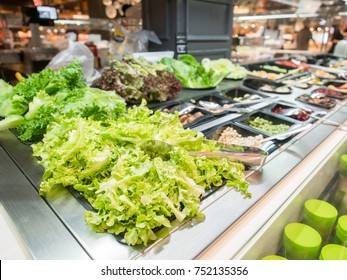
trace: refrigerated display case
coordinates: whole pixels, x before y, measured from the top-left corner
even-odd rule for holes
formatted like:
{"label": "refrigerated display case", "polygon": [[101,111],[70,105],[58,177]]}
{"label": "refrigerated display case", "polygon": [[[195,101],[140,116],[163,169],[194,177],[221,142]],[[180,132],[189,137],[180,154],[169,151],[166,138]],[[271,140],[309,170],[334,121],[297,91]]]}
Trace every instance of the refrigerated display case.
{"label": "refrigerated display case", "polygon": [[[247,179],[250,183],[251,199],[244,198],[233,189],[225,187],[214,189],[202,199],[201,210],[206,216],[203,222],[192,219],[183,222],[173,221],[171,229],[157,231],[158,239],[148,246],[128,246],[120,236],[104,233],[95,233],[84,223],[84,212],[89,206],[78,193],[66,188],[57,188],[46,197],[40,197],[38,192],[43,172],[42,168],[33,157],[30,143],[21,143],[14,131],[0,132],[0,176],[0,200],[3,208],[2,213],[10,232],[17,239],[11,240],[22,250],[20,258],[47,259],[191,259],[217,259],[258,258],[264,254],[275,251],[279,243],[267,248],[275,239],[273,234],[281,232],[281,224],[266,234],[262,235],[277,216],[279,223],[284,223],[284,216],[293,219],[298,218],[299,210],[294,210],[305,198],[319,197],[336,172],[338,155],[347,151],[346,127],[330,125],[328,120],[341,123],[346,121],[347,112],[346,101],[339,101],[334,108],[318,109],[325,112],[323,119],[315,120],[309,129],[283,142],[275,147],[268,147],[269,154],[263,168],[251,168],[246,170]],[[206,90],[184,90],[178,100],[188,100],[212,96],[229,99],[231,94],[252,93],[274,98],[274,102],[282,101],[290,105],[305,106],[295,98],[304,93],[305,89],[293,88],[292,94],[280,94],[260,92],[244,85],[242,81],[231,81],[225,80],[216,89]],[[235,112],[217,116],[189,127],[194,130],[199,130],[207,136],[215,128],[240,119],[241,115]],[[253,106],[254,112],[261,111],[266,114],[274,103],[270,102],[264,107]],[[307,109],[318,110],[316,106],[305,105]],[[150,104],[154,109],[163,104]],[[292,211],[284,215],[284,208]]]}
{"label": "refrigerated display case", "polygon": [[303,205],[306,200],[314,198],[321,199],[331,202],[334,193],[335,193],[338,180],[338,170],[340,155],[347,153],[347,139],[345,131],[337,130],[333,132],[320,144],[269,192],[252,207],[248,213],[245,214],[239,222],[229,229],[215,242],[198,257],[200,259],[250,259],[258,260],[267,255],[278,254],[282,247],[283,230],[286,225],[293,222],[301,222],[303,217]]}

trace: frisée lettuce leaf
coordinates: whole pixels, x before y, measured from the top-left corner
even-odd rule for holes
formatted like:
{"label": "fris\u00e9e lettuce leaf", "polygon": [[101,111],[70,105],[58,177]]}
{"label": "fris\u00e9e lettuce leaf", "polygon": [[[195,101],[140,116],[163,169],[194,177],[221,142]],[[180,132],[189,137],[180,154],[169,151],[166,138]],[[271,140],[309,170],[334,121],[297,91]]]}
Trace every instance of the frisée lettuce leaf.
{"label": "fris\u00e9e lettuce leaf", "polygon": [[23,79],[14,87],[1,80],[0,81],[0,116],[5,118],[0,121],[0,131],[10,128],[16,128],[21,140],[33,142],[41,140],[46,131],[48,124],[61,116],[68,118],[76,116],[98,120],[113,119],[124,113],[126,105],[123,99],[112,91],[107,91],[96,88],[89,88],[83,81],[82,64],[77,60],[62,68],[56,72],[50,69],[44,69],[39,73],[35,73]]}
{"label": "fris\u00e9e lettuce leaf", "polygon": [[217,72],[229,72],[229,73],[226,77],[226,78],[231,79],[242,79],[246,77],[249,72],[246,68],[238,64],[236,64],[232,63],[230,59],[224,58],[223,58],[212,60],[208,58],[204,58],[203,60],[202,58],[201,64],[207,69],[212,69]]}
{"label": "fris\u00e9e lettuce leaf", "polygon": [[[173,219],[180,221],[190,218],[203,216],[199,209],[201,199],[206,190],[214,186],[226,185],[234,188],[246,197],[250,197],[248,186],[243,173],[244,166],[239,162],[222,159],[190,155],[188,151],[213,151],[217,149],[212,142],[206,143],[201,132],[184,129],[179,120],[178,115],[166,114],[159,111],[154,112],[147,108],[144,101],[141,106],[134,106],[117,119],[99,120],[77,117],[65,118],[61,116],[49,125],[42,142],[32,145],[34,154],[45,170],[40,188],[40,195],[46,195],[54,188],[71,186],[88,200],[95,211],[85,211],[85,221],[95,232],[106,232],[122,235],[129,245],[147,244],[157,238],[156,228],[170,228]],[[147,153],[141,144],[148,139],[162,140],[176,146],[165,158]]]}
{"label": "fris\u00e9e lettuce leaf", "polygon": [[174,73],[176,77],[180,80],[185,88],[197,89],[201,89],[213,87],[217,86],[229,73],[231,71],[227,69],[220,69],[217,71],[212,68],[208,68],[198,62],[191,54],[185,54],[180,56],[178,60],[171,58],[162,58],[160,63],[166,66],[167,70]]}

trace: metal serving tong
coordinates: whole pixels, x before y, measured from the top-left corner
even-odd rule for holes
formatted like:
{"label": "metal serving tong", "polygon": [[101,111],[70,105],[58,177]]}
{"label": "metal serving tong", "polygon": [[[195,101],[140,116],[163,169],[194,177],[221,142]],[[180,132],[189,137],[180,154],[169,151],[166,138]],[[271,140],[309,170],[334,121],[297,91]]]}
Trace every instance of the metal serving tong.
{"label": "metal serving tong", "polygon": [[[229,144],[225,144],[221,142],[210,140],[203,140],[207,142],[213,141],[220,151],[211,152],[199,151],[190,151],[189,153],[194,156],[217,157],[226,157],[231,159],[240,161],[244,164],[248,166],[263,166],[267,157],[268,153],[258,148],[251,147],[238,145]],[[156,140],[147,140],[141,144],[141,148],[147,152],[152,157],[158,156],[166,160],[170,158],[170,153],[175,147],[175,146],[160,140]]]}

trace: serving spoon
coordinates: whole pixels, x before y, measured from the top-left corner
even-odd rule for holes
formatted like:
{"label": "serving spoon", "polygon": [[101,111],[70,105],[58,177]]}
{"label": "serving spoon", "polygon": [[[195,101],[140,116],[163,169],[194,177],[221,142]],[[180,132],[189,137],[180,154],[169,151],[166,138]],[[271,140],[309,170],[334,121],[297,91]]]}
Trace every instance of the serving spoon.
{"label": "serving spoon", "polygon": [[292,125],[290,129],[282,133],[263,138],[264,139],[260,140],[261,143],[266,142],[272,140],[278,140],[282,141],[287,139],[295,134],[296,134],[305,130],[309,129],[312,125],[311,123],[308,123],[304,124],[296,124]]}
{"label": "serving spoon", "polygon": [[[204,101],[202,100],[198,102],[205,110],[225,110],[229,111],[230,108],[232,112],[235,109],[233,104],[230,104],[231,107],[224,107],[217,103],[210,101]],[[253,101],[252,104],[254,104]],[[258,103],[257,101],[256,103]]]}
{"label": "serving spoon", "polygon": [[[257,102],[261,100],[267,99],[269,97],[264,97],[257,94],[251,94],[247,96],[245,96],[239,100],[236,100],[234,97],[234,100],[243,104],[253,104],[253,102]],[[237,104],[239,104],[238,102]]]}
{"label": "serving spoon", "polygon": [[251,101],[247,101],[238,103],[228,104],[232,107],[228,107],[226,108],[215,102],[210,101],[206,101],[202,100],[197,102],[203,107],[209,110],[217,110],[230,109],[242,107],[249,105],[252,105],[260,103],[264,101],[271,100],[275,99],[272,97],[268,97],[264,98],[257,95],[258,96],[261,98],[255,98],[254,96],[254,99],[250,98],[248,98],[244,100],[249,100]]}
{"label": "serving spoon", "polygon": [[179,116],[181,116],[187,114],[191,112],[195,109],[199,109],[205,111],[211,112],[211,110],[222,110],[237,113],[249,113],[250,111],[249,109],[245,108],[227,108],[223,107],[218,104],[216,105],[221,106],[211,109],[209,109],[204,107],[198,106],[194,104],[189,102],[186,102],[175,106],[170,109],[170,112],[173,113],[174,111],[178,111]]}
{"label": "serving spoon", "polygon": [[[221,143],[221,142],[210,140],[203,140],[206,142],[214,142],[215,146],[219,148],[219,151],[207,152],[209,151],[187,151],[191,155],[197,156],[212,157],[225,157],[234,160],[240,161],[246,165],[251,166],[262,166],[265,162],[268,153],[261,149],[253,147]],[[149,139],[140,144],[141,148],[149,155],[152,157],[160,157],[165,160],[169,160],[171,154],[177,147],[169,143],[160,140],[154,139]]]}
{"label": "serving spoon", "polygon": [[309,114],[304,110],[297,108],[288,108],[290,109],[286,109],[280,112],[279,113],[279,114],[290,117],[297,116],[300,114],[304,114],[314,119],[321,120],[323,120],[322,121],[337,127],[341,126],[345,127],[345,125],[328,119],[322,118],[324,117],[319,117],[313,114]]}

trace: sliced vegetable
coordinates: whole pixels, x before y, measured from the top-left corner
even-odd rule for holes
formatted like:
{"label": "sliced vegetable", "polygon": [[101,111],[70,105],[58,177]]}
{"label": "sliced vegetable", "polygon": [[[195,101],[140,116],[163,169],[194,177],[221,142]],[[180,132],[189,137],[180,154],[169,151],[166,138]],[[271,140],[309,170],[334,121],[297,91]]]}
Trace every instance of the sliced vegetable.
{"label": "sliced vegetable", "polygon": [[256,117],[256,118],[248,120],[247,123],[252,127],[265,132],[271,135],[273,135],[281,133],[286,131],[289,129],[289,125],[285,124],[275,124],[271,121],[264,119],[260,117]]}

